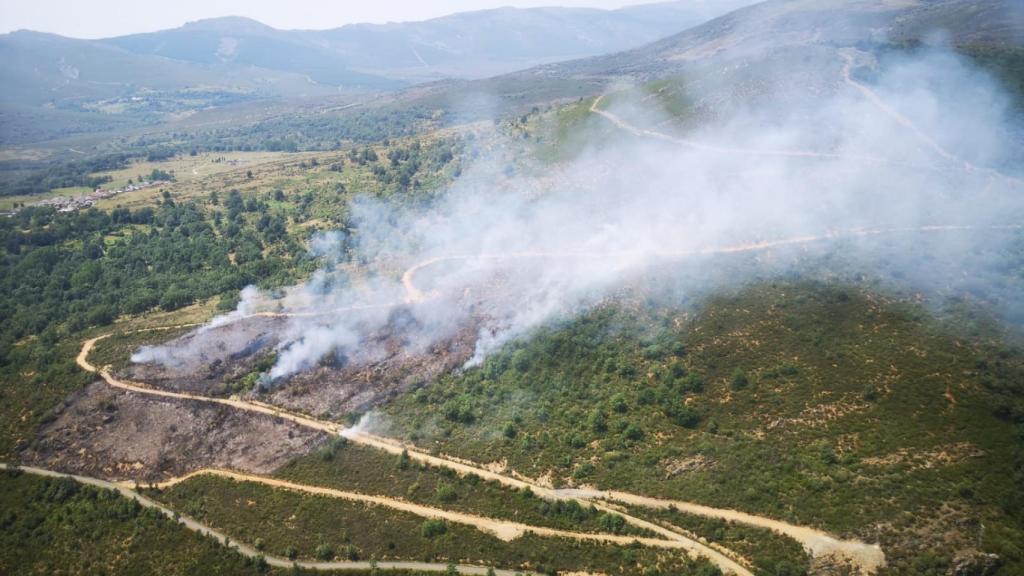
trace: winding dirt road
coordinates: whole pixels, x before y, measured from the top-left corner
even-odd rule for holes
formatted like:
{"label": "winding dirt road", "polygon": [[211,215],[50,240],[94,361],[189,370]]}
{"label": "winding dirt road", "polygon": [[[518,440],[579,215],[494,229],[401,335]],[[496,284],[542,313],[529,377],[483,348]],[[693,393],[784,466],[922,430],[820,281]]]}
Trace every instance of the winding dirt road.
{"label": "winding dirt road", "polygon": [[599,115],[617,127],[634,135],[652,138],[692,149],[710,152],[771,157],[811,158],[824,159],[853,159],[877,163],[891,164],[892,162],[885,158],[863,155],[853,155],[810,151],[792,150],[759,149],[716,145],[699,141],[670,135],[659,131],[637,127],[631,124],[619,116],[599,107],[606,96],[602,94],[595,99],[590,108],[590,112]]}
{"label": "winding dirt road", "polygon": [[[25,473],[47,477],[59,478],[66,477],[87,485],[115,491],[123,497],[136,500],[140,505],[157,510],[190,530],[213,538],[221,542],[228,542],[228,546],[244,556],[251,558],[263,557],[269,565],[281,568],[289,568],[296,566],[306,569],[319,570],[371,570],[373,566],[372,562],[360,561],[294,561],[280,556],[266,555],[248,544],[236,542],[220,531],[182,515],[141,494],[128,485],[85,476],[72,475],[44,469],[24,466],[11,466],[0,462],[0,470],[17,469]],[[449,564],[437,563],[397,561],[381,561],[376,563],[377,568],[387,570],[403,570],[437,572],[446,572]],[[486,575],[489,567],[472,565],[456,565],[456,570],[461,574]],[[518,574],[537,574],[529,571],[495,569],[495,574],[503,576],[514,576]]]}
{"label": "winding dirt road", "polygon": [[[795,539],[816,557],[835,556],[850,561],[865,574],[870,574],[884,564],[884,555],[878,546],[854,540],[843,540],[818,530],[733,510],[715,508],[694,503],[656,499],[618,491],[568,491],[552,489],[529,479],[496,472],[474,463],[424,452],[414,446],[296,413],[284,411],[265,404],[243,400],[217,398],[161,390],[136,383],[121,381],[104,369],[99,369],[88,361],[88,356],[96,342],[110,335],[104,335],[85,341],[77,359],[79,366],[88,371],[96,373],[111,386],[132,392],[186,400],[224,404],[237,409],[280,417],[309,428],[342,436],[357,444],[382,450],[396,455],[407,451],[410,459],[433,466],[450,469],[462,475],[474,474],[486,480],[492,480],[508,487],[530,490],[540,497],[552,500],[574,499],[585,505],[592,504],[604,511],[620,515],[631,525],[650,530],[667,540],[648,539],[660,543],[651,546],[677,548],[712,561],[725,571],[744,576],[752,574],[744,565],[748,563],[738,555],[726,553],[673,530],[604,505],[602,501],[659,509],[672,505],[687,512],[772,530]],[[452,516],[450,520],[473,523],[481,529],[497,535],[529,530],[539,533],[537,529],[487,519]],[[594,540],[601,536],[587,534],[583,539]],[[225,476],[238,473],[221,471]],[[622,543],[614,540],[602,540],[611,543]],[[551,536],[580,533],[557,534],[550,532]],[[634,538],[624,537],[631,542]]]}
{"label": "winding dirt road", "polygon": [[823,531],[803,526],[799,526],[735,510],[715,508],[689,502],[652,498],[624,492],[580,489],[555,490],[558,495],[571,496],[588,500],[595,499],[604,500],[634,506],[663,510],[672,508],[685,513],[765,528],[789,537],[801,543],[808,552],[815,557],[836,556],[850,560],[864,572],[873,573],[885,565],[885,555],[877,544],[872,545],[854,540],[840,540]]}
{"label": "winding dirt road", "polygon": [[170,391],[152,387],[143,384],[121,380],[112,375],[106,368],[97,368],[88,361],[89,354],[97,342],[112,335],[106,334],[85,341],[76,359],[77,364],[86,371],[96,373],[110,386],[124,390],[161,397],[220,404],[239,409],[284,419],[305,427],[335,435],[339,434],[343,428],[340,424],[318,420],[298,413],[288,411],[269,404],[254,401],[231,398],[210,397],[186,393]]}
{"label": "winding dirt road", "polygon": [[[108,369],[94,366],[88,358],[96,343],[111,335],[107,334],[85,340],[76,360],[81,369],[98,374],[109,386],[132,392],[182,400],[222,404],[236,409],[277,417],[314,430],[345,437],[355,443],[396,454],[407,451],[411,459],[434,466],[451,469],[460,474],[472,474],[518,489],[528,488],[541,497],[554,500],[569,498],[619,515],[632,525],[650,530],[693,555],[711,559],[723,569],[745,576],[750,573],[742,564],[748,563],[736,554],[711,547],[685,534],[622,512],[604,505],[603,501],[662,510],[671,506],[688,513],[730,521],[771,530],[795,539],[815,557],[836,556],[851,562],[867,575],[885,564],[884,554],[878,545],[837,538],[822,531],[734,510],[716,508],[694,503],[653,498],[617,491],[580,491],[551,489],[527,478],[495,472],[475,463],[427,453],[413,446],[256,401],[233,398],[219,398],[159,389],[140,383],[121,380],[111,374]],[[415,282],[416,272],[442,262],[459,260],[570,257],[595,257],[610,258],[642,255],[665,258],[749,252],[837,239],[901,233],[931,233],[978,230],[983,228],[957,225],[935,225],[910,228],[871,228],[848,230],[726,246],[707,247],[681,251],[599,253],[589,252],[522,252],[498,254],[440,256],[425,260],[408,268],[402,276],[406,302],[421,302],[437,296],[418,287]],[[518,533],[527,528],[501,524],[486,524],[481,517],[473,517],[479,528],[498,535]],[[295,312],[260,312],[231,319],[235,321],[254,316],[303,317],[321,315],[323,311],[299,311]],[[1021,230],[1022,224],[982,227],[986,230]],[[340,308],[329,312],[392,306],[383,304]],[[140,330],[156,330],[194,326],[194,324]]]}
{"label": "winding dirt road", "polygon": [[[915,227],[866,228],[838,230],[816,235],[808,235],[721,246],[712,246],[681,250],[613,251],[600,252],[586,251],[532,251],[484,254],[468,254],[437,256],[419,262],[406,269],[401,278],[402,285],[406,293],[404,303],[418,303],[427,301],[438,296],[437,291],[428,291],[417,286],[415,280],[416,274],[426,268],[440,263],[456,261],[472,261],[563,258],[598,258],[606,260],[625,259],[673,259],[763,251],[778,248],[817,243],[826,241],[908,233],[926,233],[1022,230],[1024,225],[1001,225],[981,226],[959,225],[926,225]],[[274,313],[278,316],[306,316],[318,313]]]}
{"label": "winding dirt road", "polygon": [[381,506],[427,518],[443,520],[472,527],[495,536],[504,541],[511,541],[526,534],[608,544],[629,545],[636,543],[647,547],[684,550],[692,555],[709,557],[727,573],[752,576],[748,570],[723,554],[704,549],[701,544],[679,538],[677,534],[670,532],[671,539],[662,539],[604,533],[579,532],[526,524],[440,509],[389,497],[368,495],[318,486],[300,484],[279,479],[216,469],[204,469],[157,484],[161,488],[170,487],[200,475],[212,475],[243,482],[251,482],[291,491]]}
{"label": "winding dirt road", "polygon": [[[311,486],[299,485],[280,480],[220,470],[207,469],[164,483],[170,485],[197,474],[208,473],[281,487],[388,506],[423,516],[440,518],[473,526],[507,540],[520,536],[527,531],[541,535],[618,544],[628,544],[636,540],[642,544],[655,547],[680,549],[695,557],[708,558],[725,572],[743,576],[753,576],[743,564],[750,563],[735,554],[727,554],[681,533],[610,508],[599,503],[592,503],[599,508],[621,516],[632,525],[650,530],[666,538],[666,540],[570,532],[495,520],[431,508],[386,498]],[[111,335],[105,334],[85,341],[76,359],[77,364],[83,369],[97,374],[110,386],[131,392],[176,399],[221,404],[237,409],[281,418],[302,426],[334,435],[340,435],[355,443],[399,454],[408,449],[409,456],[415,460],[454,470],[461,474],[473,474],[517,488],[529,488],[542,497],[563,500],[567,498],[537,484],[495,473],[481,467],[430,455],[410,447],[351,429],[347,429],[336,423],[324,421],[255,401],[212,397],[164,390],[116,378],[107,369],[94,366],[87,358],[97,342]],[[582,504],[590,504],[590,500],[576,499]]]}
{"label": "winding dirt road", "polygon": [[[606,95],[602,94],[595,99],[589,111],[600,116],[619,128],[634,135],[647,137],[702,151],[757,156],[832,159],[847,159],[926,170],[937,170],[933,167],[894,161],[888,158],[859,154],[844,154],[799,150],[776,150],[723,146],[675,136],[655,130],[637,127],[619,116],[600,107]],[[1024,185],[1024,181],[990,168],[980,167],[946,149],[905,116],[888,104],[872,89],[854,79],[851,75],[854,59],[850,49],[843,49],[838,52],[845,62],[841,74],[844,82],[859,93],[886,116],[907,130],[928,149],[964,172],[976,174],[986,174],[994,178],[999,178],[1017,185]]]}

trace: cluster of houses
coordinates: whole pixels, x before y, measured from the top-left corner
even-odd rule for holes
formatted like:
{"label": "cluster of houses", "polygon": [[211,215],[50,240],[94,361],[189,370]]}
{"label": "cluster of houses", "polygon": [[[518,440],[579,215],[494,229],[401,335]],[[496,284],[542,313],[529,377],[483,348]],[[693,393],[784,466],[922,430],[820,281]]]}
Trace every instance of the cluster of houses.
{"label": "cluster of houses", "polygon": [[76,210],[90,207],[99,200],[115,196],[121,193],[138,190],[168,183],[167,181],[159,180],[155,181],[141,181],[116,189],[104,189],[98,188],[87,194],[76,196],[57,196],[46,199],[34,204],[38,206],[53,206],[60,212],[71,212]]}

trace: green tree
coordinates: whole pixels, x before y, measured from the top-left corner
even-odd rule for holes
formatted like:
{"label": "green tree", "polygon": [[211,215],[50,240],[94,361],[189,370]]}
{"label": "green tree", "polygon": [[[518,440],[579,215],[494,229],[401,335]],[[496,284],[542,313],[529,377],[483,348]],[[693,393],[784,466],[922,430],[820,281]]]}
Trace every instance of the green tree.
{"label": "green tree", "polygon": [[454,487],[450,484],[442,482],[436,487],[436,496],[439,501],[445,503],[449,503],[455,501],[458,496]]}
{"label": "green tree", "polygon": [[736,368],[732,375],[730,383],[731,388],[735,391],[741,390],[747,387],[749,383],[749,380],[746,373],[741,368]]}
{"label": "green tree", "polygon": [[324,561],[328,561],[333,559],[335,555],[333,547],[325,543],[320,543],[315,549],[314,553],[317,558]]}
{"label": "green tree", "polygon": [[624,434],[626,438],[630,440],[637,441],[641,440],[644,436],[644,432],[640,426],[634,423],[629,423],[624,430]]}
{"label": "green tree", "polygon": [[447,532],[447,524],[443,520],[437,519],[426,519],[421,526],[421,535],[426,538],[431,539],[444,534]]}

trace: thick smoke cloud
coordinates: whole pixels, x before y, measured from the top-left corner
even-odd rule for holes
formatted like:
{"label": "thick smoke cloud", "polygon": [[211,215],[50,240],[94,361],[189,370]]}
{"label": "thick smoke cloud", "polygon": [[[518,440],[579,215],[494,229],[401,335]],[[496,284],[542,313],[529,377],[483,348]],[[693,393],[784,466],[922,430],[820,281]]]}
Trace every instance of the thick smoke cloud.
{"label": "thick smoke cloud", "polygon": [[[317,235],[310,246],[328,265],[305,284],[272,296],[247,289],[236,313],[214,320],[215,325],[258,312],[294,311],[268,377],[276,383],[331,356],[352,361],[377,357],[371,334],[400,328],[406,350],[423,351],[469,324],[479,331],[472,363],[479,362],[488,352],[544,323],[599,303],[632,278],[703,256],[705,266],[717,266],[709,254],[726,247],[750,247],[787,239],[776,250],[807,245],[828,250],[828,236],[845,239],[843,251],[869,250],[859,239],[925,227],[954,226],[982,230],[1021,223],[1023,187],[1008,175],[1019,144],[1013,139],[1014,109],[995,81],[950,53],[938,52],[895,60],[879,71],[869,55],[850,50],[833,61],[834,90],[740,111],[675,140],[662,135],[668,118],[648,98],[610,106],[611,118],[591,114],[589,129],[604,143],[557,167],[509,175],[511,147],[485,153],[431,208],[414,212],[362,197],[352,208],[355,229],[351,236]],[[971,253],[958,229],[932,228],[920,232],[941,255],[948,237],[950,255]],[[140,350],[136,361],[158,361],[169,353],[161,348]],[[346,264],[349,260],[377,263],[373,273],[355,272]],[[983,238],[986,243],[1006,241],[1012,234],[1001,232]],[[396,324],[396,305],[404,307],[402,323]],[[693,100],[714,97],[696,90]],[[948,265],[969,268],[968,260]],[[909,264],[919,254],[903,254]],[[638,125],[653,131],[635,134]]]}

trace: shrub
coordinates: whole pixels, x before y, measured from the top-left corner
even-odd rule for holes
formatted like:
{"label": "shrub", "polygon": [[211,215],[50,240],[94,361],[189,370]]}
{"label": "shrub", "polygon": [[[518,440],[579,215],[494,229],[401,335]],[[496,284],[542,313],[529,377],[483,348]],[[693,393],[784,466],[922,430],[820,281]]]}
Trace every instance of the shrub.
{"label": "shrub", "polygon": [[700,376],[696,374],[690,373],[680,382],[680,391],[684,393],[699,393],[704,391],[704,379]]}
{"label": "shrub", "polygon": [[686,428],[694,428],[699,424],[701,417],[697,411],[683,403],[679,403],[667,411],[666,415],[675,423],[680,426]]}
{"label": "shrub", "polygon": [[445,534],[447,531],[447,525],[443,520],[435,519],[426,519],[421,526],[421,535],[426,538],[433,538]]}
{"label": "shrub", "polygon": [[617,514],[606,513],[602,513],[599,519],[599,523],[603,530],[613,533],[619,533],[625,526],[625,519],[621,516]]}
{"label": "shrub", "polygon": [[457,498],[457,494],[454,487],[450,484],[446,483],[440,483],[436,490],[436,495],[439,501],[446,503],[454,502]]}
{"label": "shrub", "polygon": [[624,413],[628,411],[628,405],[624,397],[620,394],[617,394],[611,398],[611,406],[614,411],[618,413]]}
{"label": "shrub", "polygon": [[731,388],[735,391],[741,390],[747,387],[749,383],[749,380],[745,372],[741,368],[736,368],[732,375],[730,383]]}
{"label": "shrub", "polygon": [[403,450],[398,458],[397,465],[398,469],[404,470],[408,468],[410,464],[410,458],[409,454],[407,450]]}
{"label": "shrub", "polygon": [[317,558],[324,561],[328,561],[334,558],[335,555],[333,547],[327,544],[319,544],[315,549],[314,553]]}

